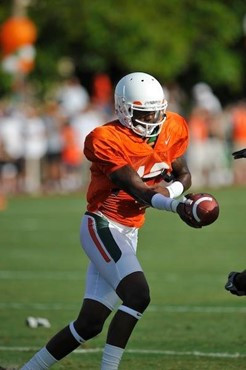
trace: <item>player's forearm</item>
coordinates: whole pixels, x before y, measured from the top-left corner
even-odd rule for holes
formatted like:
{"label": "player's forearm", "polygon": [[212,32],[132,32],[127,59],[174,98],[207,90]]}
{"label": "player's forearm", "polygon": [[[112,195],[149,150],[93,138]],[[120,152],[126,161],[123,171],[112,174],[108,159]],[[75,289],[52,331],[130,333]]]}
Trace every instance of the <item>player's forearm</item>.
{"label": "player's forearm", "polygon": [[178,207],[179,201],[176,200],[171,198],[168,194],[168,190],[164,191],[164,189],[162,189],[162,193],[160,192],[155,191],[144,184],[145,187],[140,189],[135,189],[137,188],[131,189],[128,193],[132,196],[139,202],[160,210],[163,210],[172,212],[176,212]]}
{"label": "player's forearm", "polygon": [[191,186],[192,185],[191,176],[190,172],[187,172],[183,173],[175,177],[175,181],[178,181],[182,183],[184,190],[182,191],[184,191],[188,190]]}
{"label": "player's forearm", "polygon": [[145,184],[142,182],[143,183],[139,183],[137,187],[128,187],[126,184],[123,190],[124,190],[141,204],[143,204],[147,206],[150,206],[157,209],[162,210],[173,212],[177,212],[177,207],[179,203],[178,201],[169,197],[169,193],[167,189],[162,188],[160,193],[157,191],[150,188]]}
{"label": "player's forearm", "polygon": [[176,198],[182,195],[184,191],[190,188],[191,184],[191,178],[190,173],[186,173],[179,176],[175,178],[175,180],[169,185],[168,186],[165,182],[161,182],[151,187],[153,190],[165,196],[173,198]]}
{"label": "player's forearm", "polygon": [[[187,165],[186,161],[184,157],[178,157],[172,164],[173,169],[172,173],[174,177],[174,179],[173,183],[177,183],[177,182],[181,183],[183,187],[183,191],[182,192],[189,189],[191,186],[191,174]],[[173,184],[169,185],[172,187]]]}
{"label": "player's forearm", "polygon": [[174,207],[173,209],[170,204],[174,204],[169,196],[169,191],[164,188],[159,188],[160,194],[154,187],[150,187],[143,182],[141,178],[131,167],[127,165],[112,173],[110,176],[111,181],[118,187],[126,192],[139,202],[146,205],[156,208],[170,211],[174,211]]}
{"label": "player's forearm", "polygon": [[160,183],[161,184],[156,184],[152,189],[157,192],[167,197],[174,198],[179,197],[184,191],[184,187],[181,181],[174,181],[172,184],[168,185]]}

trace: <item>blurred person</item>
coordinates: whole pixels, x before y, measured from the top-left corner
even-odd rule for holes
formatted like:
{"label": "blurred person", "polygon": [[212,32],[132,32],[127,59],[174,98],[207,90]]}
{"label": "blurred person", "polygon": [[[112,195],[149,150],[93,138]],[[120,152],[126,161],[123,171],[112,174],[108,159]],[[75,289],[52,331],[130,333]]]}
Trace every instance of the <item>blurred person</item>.
{"label": "blurred person", "polygon": [[227,130],[228,130],[224,113],[225,112],[221,112],[217,114],[210,114],[209,120],[208,122],[209,126],[208,147],[207,158],[209,170],[208,181],[208,185],[214,188],[216,187],[227,186],[231,184],[233,179],[232,180],[231,170],[227,156],[227,148],[228,144],[227,139]]}
{"label": "blurred person", "polygon": [[190,137],[190,144],[187,153],[187,162],[191,171],[192,175],[192,181],[194,187],[201,187],[207,184],[208,173],[207,162],[207,158],[208,150],[207,145],[209,133],[207,121],[208,117],[208,114],[206,110],[197,107],[193,109],[188,120],[189,129]]}
{"label": "blurred person", "polygon": [[99,73],[94,76],[92,83],[92,102],[99,107],[97,108],[101,110],[105,113],[103,114],[111,115],[112,113],[112,104],[113,92],[112,83],[110,77],[105,73]]}
{"label": "blurred person", "polygon": [[195,84],[192,89],[192,93],[194,101],[193,103],[195,107],[198,107],[204,109],[212,114],[217,114],[222,112],[222,106],[218,98],[213,92],[212,88],[206,83],[202,82],[198,82],[200,83]]}
{"label": "blurred person", "polygon": [[82,159],[83,155],[76,132],[70,121],[65,118],[64,124],[62,130],[62,136],[63,144],[61,156],[62,162],[62,191],[75,191],[80,189],[82,185],[82,176],[81,171]]}
{"label": "blurred person", "polygon": [[202,186],[215,187],[227,185],[231,183],[232,179],[226,155],[227,153],[227,149],[226,134],[227,128],[224,123],[222,106],[221,105],[218,98],[214,95],[210,86],[204,83],[199,83],[194,86],[192,91],[194,96],[193,107],[188,121],[191,139],[189,149],[187,155],[187,161],[193,176],[193,186],[197,188]]}
{"label": "blurred person", "polygon": [[[231,110],[232,134],[231,132],[232,139],[232,143],[233,151],[237,151],[241,148],[246,147],[246,101],[241,101],[234,107]],[[234,185],[246,185],[246,161],[234,161],[233,166]]]}
{"label": "blurred person", "polygon": [[24,125],[22,117],[17,111],[10,107],[6,104],[2,115],[0,119],[0,131],[1,153],[1,178],[2,190],[4,194],[15,194],[23,190],[24,166]]}
{"label": "blurred person", "polygon": [[[83,304],[77,319],[60,331],[38,352],[23,366],[21,370],[34,370],[47,369],[73,351],[81,344],[99,334],[106,320],[120,300],[121,302],[110,324],[101,364],[101,370],[117,370],[129,338],[137,322],[142,316],[150,301],[149,287],[141,266],[136,255],[138,230],[143,224],[146,207],[177,213],[185,223],[193,227],[198,227],[191,215],[191,206],[175,199],[191,186],[191,176],[184,157],[188,142],[188,129],[184,118],[177,114],[166,111],[167,103],[160,83],[153,77],[145,73],[137,72],[125,76],[118,83],[115,89],[115,106],[117,119],[95,129],[88,135],[85,141],[84,153],[91,162],[91,182],[87,193],[88,207],[82,220],[80,233],[82,246],[90,261],[87,273],[87,281]],[[174,178],[172,183],[168,184],[162,179],[166,171],[172,171]]]}
{"label": "blurred person", "polygon": [[61,163],[61,155],[63,147],[62,128],[62,119],[58,111],[58,107],[55,101],[50,101],[46,103],[44,109],[44,113],[42,117],[45,125],[47,138],[47,149],[46,154],[44,160],[44,174],[45,190],[50,191],[61,191],[61,178],[62,174]]}
{"label": "blurred person", "polygon": [[44,121],[40,116],[38,108],[34,106],[25,107],[25,123],[24,127],[25,147],[25,188],[26,192],[33,194],[38,193],[42,190],[42,161],[47,151],[47,134]]}
{"label": "blurred person", "polygon": [[84,142],[86,137],[91,131],[97,127],[101,126],[105,121],[105,114],[102,113],[101,109],[99,109],[97,104],[90,102],[87,107],[77,114],[71,121],[71,125],[75,132],[75,136],[82,154],[82,164],[81,168],[82,178],[81,177],[82,184],[82,188],[85,189],[87,188],[90,176],[89,173],[90,162],[87,159],[83,154],[84,146]]}
{"label": "blurred person", "polygon": [[173,83],[166,86],[163,86],[164,92],[168,100],[168,102],[169,110],[182,114],[186,100],[186,96],[185,93],[177,83]]}
{"label": "blurred person", "polygon": [[84,86],[82,86],[78,78],[74,76],[69,79],[65,81],[58,89],[56,97],[61,110],[61,113],[69,118],[73,117],[73,116],[86,107],[89,101],[89,96],[88,92]]}

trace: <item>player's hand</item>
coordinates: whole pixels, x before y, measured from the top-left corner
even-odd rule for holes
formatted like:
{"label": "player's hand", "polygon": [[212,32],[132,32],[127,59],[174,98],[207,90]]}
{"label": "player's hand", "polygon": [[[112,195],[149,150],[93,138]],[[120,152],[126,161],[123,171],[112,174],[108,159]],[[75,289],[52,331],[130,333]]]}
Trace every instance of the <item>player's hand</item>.
{"label": "player's hand", "polygon": [[196,228],[201,228],[201,225],[198,224],[194,217],[192,212],[193,202],[188,199],[185,197],[184,196],[182,203],[181,201],[177,207],[177,212],[182,220],[188,225],[191,227]]}
{"label": "player's hand", "polygon": [[235,159],[246,158],[246,148],[245,148],[243,149],[242,149],[238,151],[233,152],[232,154],[234,158]]}
{"label": "player's hand", "polygon": [[236,287],[235,282],[236,277],[241,273],[238,272],[230,272],[228,276],[228,280],[225,285],[225,289],[231,293],[238,296],[242,296],[246,295],[246,291],[244,291],[240,290]]}

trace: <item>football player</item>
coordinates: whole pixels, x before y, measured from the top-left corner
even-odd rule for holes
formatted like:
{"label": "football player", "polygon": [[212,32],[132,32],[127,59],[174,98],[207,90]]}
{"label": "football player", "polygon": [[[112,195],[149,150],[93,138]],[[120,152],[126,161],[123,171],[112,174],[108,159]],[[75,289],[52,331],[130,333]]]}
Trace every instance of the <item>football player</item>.
{"label": "football player", "polygon": [[[242,296],[246,295],[246,270],[245,270],[241,272],[230,272],[228,276],[228,280],[225,286],[225,289],[235,295]],[[246,158],[246,148],[245,148],[238,151],[232,153],[234,159]]]}
{"label": "football player", "polygon": [[[105,321],[116,307],[116,312],[110,324],[102,359],[101,370],[110,370],[117,369],[129,338],[136,324],[143,314],[150,302],[149,286],[139,261],[136,255],[138,230],[143,225],[146,208],[151,207],[161,210],[177,213],[184,222],[193,227],[199,227],[192,216],[191,205],[175,199],[191,186],[191,176],[184,157],[188,143],[188,131],[185,119],[178,114],[167,111],[167,104],[162,87],[158,81],[149,74],[139,72],[126,75],[118,83],[115,89],[115,107],[117,119],[93,130],[85,139],[84,154],[91,163],[91,180],[87,194],[88,208],[82,220],[80,234],[81,244],[90,261],[87,273],[87,279],[83,305],[77,318],[53,337],[22,369],[27,370],[47,369],[74,350],[81,344],[99,334],[103,327]],[[172,180],[168,184],[163,178]]]}

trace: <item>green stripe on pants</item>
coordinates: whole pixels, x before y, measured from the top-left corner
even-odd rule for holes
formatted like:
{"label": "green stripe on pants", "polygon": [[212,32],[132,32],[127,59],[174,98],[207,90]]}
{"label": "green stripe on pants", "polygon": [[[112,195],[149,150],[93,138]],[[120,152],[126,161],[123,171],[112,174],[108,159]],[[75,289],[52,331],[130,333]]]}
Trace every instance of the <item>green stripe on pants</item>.
{"label": "green stripe on pants", "polygon": [[109,227],[109,223],[106,219],[99,216],[95,214],[88,212],[84,213],[91,217],[95,220],[96,226],[96,230],[104,246],[113,260],[116,262],[121,258],[122,253],[119,247],[115,241],[113,237]]}

